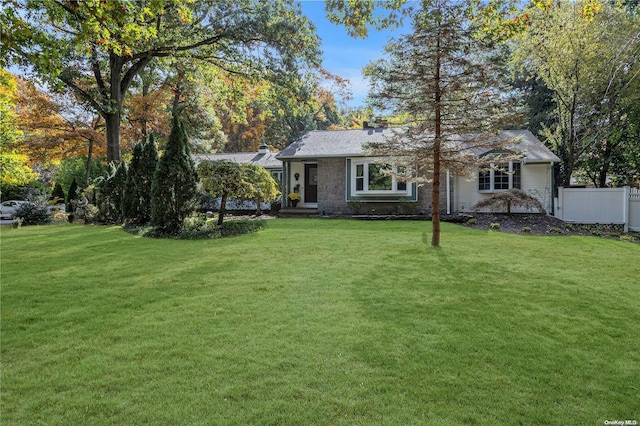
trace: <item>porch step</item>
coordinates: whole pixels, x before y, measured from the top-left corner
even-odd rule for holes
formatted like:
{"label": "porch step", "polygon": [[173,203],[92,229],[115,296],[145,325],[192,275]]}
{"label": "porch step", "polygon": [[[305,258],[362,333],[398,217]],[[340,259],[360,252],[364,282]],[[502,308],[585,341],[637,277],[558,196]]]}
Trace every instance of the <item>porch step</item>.
{"label": "porch step", "polygon": [[315,208],[305,208],[299,207],[293,208],[287,207],[289,208],[282,208],[279,213],[279,217],[285,218],[300,217],[310,217],[318,215],[318,210]]}

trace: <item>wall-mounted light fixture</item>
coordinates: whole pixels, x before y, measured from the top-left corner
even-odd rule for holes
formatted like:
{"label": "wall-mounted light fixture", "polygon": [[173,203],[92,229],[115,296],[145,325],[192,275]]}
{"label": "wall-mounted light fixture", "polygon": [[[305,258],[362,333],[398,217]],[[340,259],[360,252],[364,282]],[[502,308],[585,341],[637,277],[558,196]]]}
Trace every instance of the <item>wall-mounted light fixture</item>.
{"label": "wall-mounted light fixture", "polygon": [[300,176],[300,175],[299,173],[295,173],[294,176],[295,180],[298,181]]}

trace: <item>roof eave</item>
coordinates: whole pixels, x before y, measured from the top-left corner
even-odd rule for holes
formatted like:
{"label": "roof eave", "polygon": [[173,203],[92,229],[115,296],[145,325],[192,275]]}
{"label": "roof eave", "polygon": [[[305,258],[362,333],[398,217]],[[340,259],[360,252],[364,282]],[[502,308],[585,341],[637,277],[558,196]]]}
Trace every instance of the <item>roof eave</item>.
{"label": "roof eave", "polygon": [[557,163],[562,162],[558,159],[537,159],[535,160],[524,158],[526,164],[542,164],[553,163]]}
{"label": "roof eave", "polygon": [[308,160],[322,158],[339,158],[360,157],[364,157],[368,155],[361,153],[350,153],[346,154],[329,154],[307,155],[301,155],[279,156],[275,156],[279,160]]}

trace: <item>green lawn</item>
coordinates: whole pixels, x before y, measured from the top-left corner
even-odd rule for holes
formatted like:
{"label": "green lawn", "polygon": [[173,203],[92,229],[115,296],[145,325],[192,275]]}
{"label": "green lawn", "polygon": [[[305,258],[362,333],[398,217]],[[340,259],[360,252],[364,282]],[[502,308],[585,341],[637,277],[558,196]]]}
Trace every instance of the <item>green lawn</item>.
{"label": "green lawn", "polygon": [[2,386],[0,420],[3,425],[262,424],[302,425],[313,424],[456,425],[460,424],[603,425],[605,420],[640,419],[640,246],[592,237],[543,237],[510,235],[443,224],[442,249],[430,249],[429,222],[370,222],[311,219],[277,219],[257,234],[212,241],[157,240],[133,236],[116,227],[58,225],[1,229]]}

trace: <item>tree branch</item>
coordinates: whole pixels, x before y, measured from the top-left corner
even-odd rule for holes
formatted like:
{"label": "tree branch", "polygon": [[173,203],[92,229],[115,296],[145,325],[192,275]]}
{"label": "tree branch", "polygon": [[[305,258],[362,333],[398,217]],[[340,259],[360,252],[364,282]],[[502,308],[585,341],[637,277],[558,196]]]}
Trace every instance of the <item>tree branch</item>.
{"label": "tree branch", "polygon": [[124,94],[128,89],[135,76],[145,67],[153,60],[153,55],[148,57],[141,58],[131,66],[127,71],[123,77],[120,84],[120,91]]}
{"label": "tree branch", "polygon": [[79,13],[68,6],[62,2],[57,0],[53,2],[60,7],[68,13],[75,17],[79,20],[82,21],[86,20],[87,18],[86,16]]}
{"label": "tree branch", "polygon": [[60,80],[68,86],[77,94],[86,101],[88,101],[90,105],[98,111],[102,113],[103,109],[101,105],[96,102],[86,91],[82,89],[78,86],[70,79],[66,78],[62,73],[58,78]]}
{"label": "tree branch", "polygon": [[91,63],[93,73],[96,80],[97,85],[103,100],[108,100],[108,94],[106,90],[106,86],[102,77],[99,64],[97,57],[97,53],[95,49],[92,52],[92,65]]}

